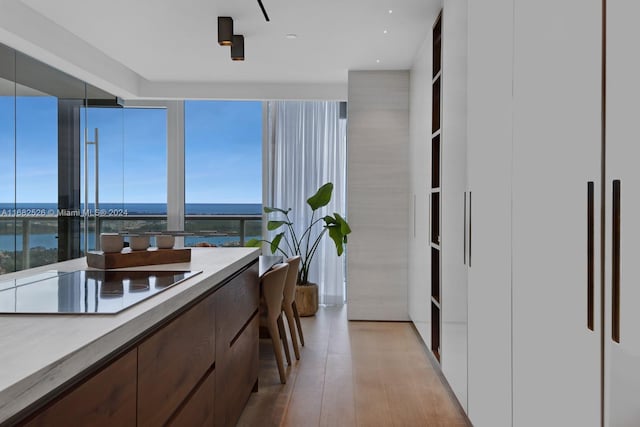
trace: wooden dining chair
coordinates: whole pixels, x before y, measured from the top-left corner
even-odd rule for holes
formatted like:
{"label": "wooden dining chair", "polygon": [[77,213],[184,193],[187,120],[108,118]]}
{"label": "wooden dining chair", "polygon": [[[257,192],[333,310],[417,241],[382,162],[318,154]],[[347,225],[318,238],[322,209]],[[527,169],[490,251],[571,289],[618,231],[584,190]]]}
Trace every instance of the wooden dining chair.
{"label": "wooden dining chair", "polygon": [[286,378],[282,352],[284,346],[289,363],[290,359],[286,334],[282,317],[282,307],[285,282],[289,268],[288,263],[281,263],[273,266],[271,270],[263,275],[261,282],[265,311],[263,316],[261,312],[260,324],[267,328],[272,341],[281,383],[286,384]]}
{"label": "wooden dining chair", "polygon": [[[300,256],[296,256],[288,259],[286,261],[289,265],[289,269],[287,274],[284,291],[284,298],[282,306],[288,324],[294,352],[296,359],[300,360],[300,354],[297,336],[298,334],[303,345],[303,339],[299,316],[296,318],[297,308],[294,312],[296,287],[300,261]],[[297,333],[296,330],[296,321],[297,323]]]}

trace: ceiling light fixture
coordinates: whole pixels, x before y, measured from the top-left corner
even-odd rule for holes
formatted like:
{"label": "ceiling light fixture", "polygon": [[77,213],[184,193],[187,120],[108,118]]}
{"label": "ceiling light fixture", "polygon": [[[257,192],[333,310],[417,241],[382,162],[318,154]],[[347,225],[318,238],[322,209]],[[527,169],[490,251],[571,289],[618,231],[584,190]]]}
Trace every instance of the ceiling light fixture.
{"label": "ceiling light fixture", "polygon": [[285,38],[290,39],[296,39],[298,35],[291,33],[285,35]]}
{"label": "ceiling light fixture", "polygon": [[269,22],[270,22],[270,20],[265,8],[262,2],[262,0],[258,0],[258,3],[261,9],[266,21]]}
{"label": "ceiling light fixture", "polygon": [[387,32],[389,31],[385,29],[383,32],[385,34],[389,33]]}
{"label": "ceiling light fixture", "polygon": [[380,63],[380,59],[376,59],[376,63]]}
{"label": "ceiling light fixture", "polygon": [[224,46],[232,46],[233,30],[233,19],[230,17],[218,17],[218,41],[219,45]]}
{"label": "ceiling light fixture", "polygon": [[244,56],[244,39],[243,35],[233,35],[233,39],[231,49],[231,59],[234,61],[244,61],[245,57]]}
{"label": "ceiling light fixture", "polygon": [[393,12],[393,10],[389,9],[388,12],[390,14],[394,13]]}

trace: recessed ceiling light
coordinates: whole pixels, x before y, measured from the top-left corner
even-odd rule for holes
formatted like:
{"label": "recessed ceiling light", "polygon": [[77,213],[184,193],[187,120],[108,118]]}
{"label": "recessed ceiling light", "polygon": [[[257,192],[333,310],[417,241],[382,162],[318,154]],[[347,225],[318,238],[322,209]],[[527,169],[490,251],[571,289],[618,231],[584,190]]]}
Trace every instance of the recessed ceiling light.
{"label": "recessed ceiling light", "polygon": [[383,32],[385,34],[389,33],[387,32],[389,31],[385,29]]}
{"label": "recessed ceiling light", "polygon": [[380,63],[380,59],[376,59],[376,63]]}
{"label": "recessed ceiling light", "polygon": [[389,9],[388,12],[390,14],[394,13],[393,12],[393,10]]}
{"label": "recessed ceiling light", "polygon": [[297,35],[292,33],[288,33],[290,34],[287,34],[284,36],[288,39],[296,39],[297,37]]}

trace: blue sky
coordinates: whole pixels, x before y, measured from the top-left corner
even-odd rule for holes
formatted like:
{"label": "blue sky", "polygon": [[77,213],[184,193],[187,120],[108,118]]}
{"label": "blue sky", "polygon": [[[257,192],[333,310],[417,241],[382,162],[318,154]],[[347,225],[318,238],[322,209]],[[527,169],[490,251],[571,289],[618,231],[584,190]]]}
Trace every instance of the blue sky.
{"label": "blue sky", "polygon": [[255,101],[186,101],[185,109],[185,203],[262,203],[262,103]]}
{"label": "blue sky", "polygon": [[[218,101],[186,101],[185,106],[185,198],[187,203],[261,203],[261,171],[262,109],[261,102]],[[90,108],[88,113],[89,137],[93,141],[93,128],[97,126],[100,130],[100,201],[107,203],[166,203],[166,111],[159,109]],[[0,96],[0,202],[12,203],[14,194],[13,177],[16,169],[16,198],[18,203],[37,202],[57,203],[57,99],[52,97],[16,97],[16,161],[14,169],[14,98]],[[93,176],[93,152],[90,148],[90,176]]]}
{"label": "blue sky", "polygon": [[[15,181],[15,192],[18,202],[27,202],[29,198],[39,195],[43,202],[57,202],[57,101],[54,97],[17,97],[15,103],[13,97],[0,97],[0,202],[12,202],[14,197],[14,170],[20,171]],[[13,144],[14,134],[17,144]],[[14,110],[16,113],[14,126]],[[19,130],[14,133],[14,128]]]}

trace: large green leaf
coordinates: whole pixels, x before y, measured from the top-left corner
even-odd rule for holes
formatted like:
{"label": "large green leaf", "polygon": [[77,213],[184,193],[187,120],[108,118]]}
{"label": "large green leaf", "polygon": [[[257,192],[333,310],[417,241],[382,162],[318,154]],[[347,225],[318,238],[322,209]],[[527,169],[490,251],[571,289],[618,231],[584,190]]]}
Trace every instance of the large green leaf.
{"label": "large green leaf", "polygon": [[277,251],[279,246],[280,242],[284,235],[284,232],[276,235],[271,243],[271,252],[274,253]]}
{"label": "large green leaf", "polygon": [[342,234],[339,226],[333,225],[328,227],[330,236],[334,242],[336,247],[338,257],[339,256],[341,256],[343,252],[343,234]]}
{"label": "large green leaf", "polygon": [[326,206],[330,202],[333,188],[333,183],[329,182],[320,187],[314,195],[307,199],[307,203],[311,208],[314,211],[321,207]]}
{"label": "large green leaf", "polygon": [[256,239],[250,239],[249,241],[245,242],[245,246],[248,247],[260,247],[263,241],[264,240]]}
{"label": "large green leaf", "polygon": [[275,230],[281,227],[282,225],[289,224],[288,222],[284,221],[268,221],[267,228],[270,232],[271,231]]}
{"label": "large green leaf", "polygon": [[323,218],[326,224],[328,225],[332,224],[336,224],[336,219],[329,215],[328,215]]}
{"label": "large green leaf", "polygon": [[284,210],[279,208],[269,207],[265,206],[263,209],[265,213],[281,212],[282,213],[286,215],[290,210],[291,212],[291,208]]}
{"label": "large green leaf", "polygon": [[345,219],[339,214],[338,213],[334,213],[336,221],[340,226],[342,235],[346,235],[348,234],[352,231],[351,230]]}

